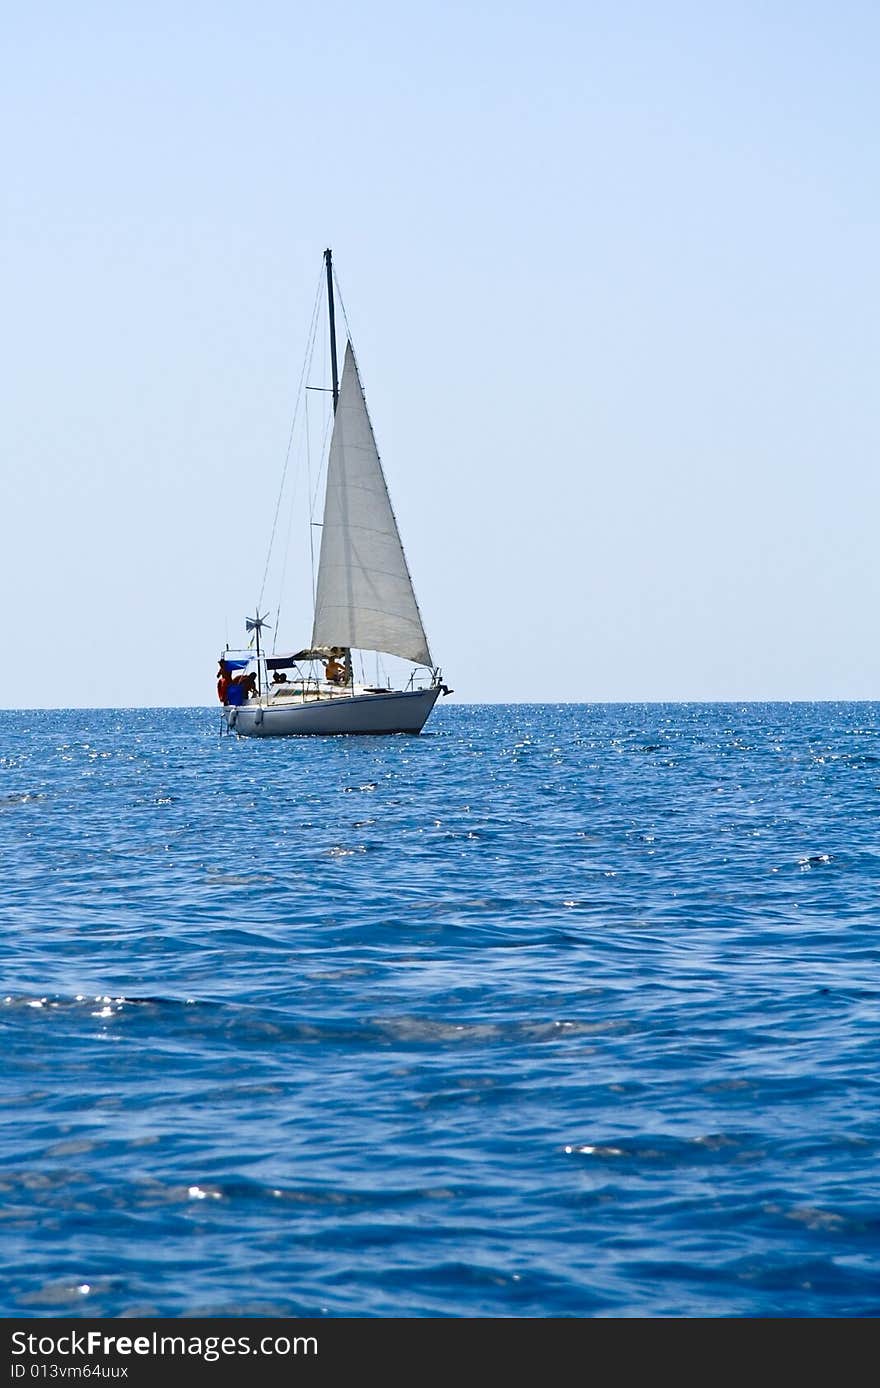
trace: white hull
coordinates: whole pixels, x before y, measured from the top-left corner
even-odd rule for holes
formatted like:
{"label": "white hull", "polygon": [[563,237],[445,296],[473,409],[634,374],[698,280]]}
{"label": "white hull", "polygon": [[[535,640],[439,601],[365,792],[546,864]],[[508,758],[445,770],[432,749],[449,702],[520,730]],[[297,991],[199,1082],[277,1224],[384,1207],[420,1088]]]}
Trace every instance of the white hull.
{"label": "white hull", "polygon": [[229,730],[243,736],[263,737],[313,735],[420,733],[440,693],[439,686],[428,689],[306,699],[276,699],[268,704],[255,702],[224,709]]}

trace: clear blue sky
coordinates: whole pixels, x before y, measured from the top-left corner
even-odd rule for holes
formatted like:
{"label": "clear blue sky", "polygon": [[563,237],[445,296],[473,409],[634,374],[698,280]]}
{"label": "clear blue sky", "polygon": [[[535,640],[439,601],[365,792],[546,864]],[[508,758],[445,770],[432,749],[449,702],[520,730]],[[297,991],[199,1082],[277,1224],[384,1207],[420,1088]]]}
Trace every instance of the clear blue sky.
{"label": "clear blue sky", "polygon": [[[5,9],[0,107],[3,150],[1,408],[3,614],[10,677],[0,694],[4,706],[213,703],[217,650],[238,636],[258,594],[321,256],[332,245],[378,440],[430,642],[458,701],[880,698],[877,405],[880,13],[873,4],[743,3],[338,4],[36,4]],[[292,643],[308,639],[311,615],[286,606]]]}

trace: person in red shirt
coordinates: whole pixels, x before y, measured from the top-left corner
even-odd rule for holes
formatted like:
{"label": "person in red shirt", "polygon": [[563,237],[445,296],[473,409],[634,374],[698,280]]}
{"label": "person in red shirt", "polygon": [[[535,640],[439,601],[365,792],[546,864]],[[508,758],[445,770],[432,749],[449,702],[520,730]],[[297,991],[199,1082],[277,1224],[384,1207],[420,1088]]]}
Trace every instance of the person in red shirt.
{"label": "person in red shirt", "polygon": [[217,692],[219,700],[222,704],[226,703],[227,694],[231,681],[231,673],[225,661],[221,659],[219,663],[217,686]]}

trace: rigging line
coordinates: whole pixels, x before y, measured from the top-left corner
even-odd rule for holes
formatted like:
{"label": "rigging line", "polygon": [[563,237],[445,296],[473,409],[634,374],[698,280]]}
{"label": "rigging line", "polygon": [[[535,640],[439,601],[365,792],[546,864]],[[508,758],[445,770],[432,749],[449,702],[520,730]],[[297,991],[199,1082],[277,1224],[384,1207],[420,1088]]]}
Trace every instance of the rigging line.
{"label": "rigging line", "polygon": [[310,499],[310,520],[314,516],[325,468],[329,464],[328,447],[328,438],[333,422],[333,415],[331,414],[326,417],[324,424],[324,430],[319,457],[319,467],[314,492]]}
{"label": "rigging line", "polygon": [[[315,622],[317,581],[314,544],[314,518],[321,473],[321,454],[318,458],[318,473],[313,490],[312,485],[312,463],[311,436],[308,427],[309,414],[307,401],[306,417],[307,431],[306,439],[307,447],[308,523],[310,562],[310,575],[311,587],[310,591],[312,628]],[[324,316],[322,335],[322,360],[326,367],[326,360],[329,353],[329,341],[328,320]],[[326,399],[318,403],[326,416]]]}
{"label": "rigging line", "polygon": [[308,509],[309,527],[310,573],[312,608],[312,621],[314,625],[315,601],[316,597],[315,576],[314,536],[312,522],[314,499],[312,495],[311,476],[311,456],[308,401],[305,413],[306,456],[307,462],[307,483],[309,504]]}
{"label": "rigging line", "polygon": [[[353,337],[344,302],[336,273],[336,269],[334,264],[333,269],[333,276],[336,295],[338,299],[346,329],[347,342],[352,354],[357,369],[358,377],[363,393],[363,381],[360,369],[358,365],[356,351],[354,345]],[[366,407],[366,399],[364,398],[365,409]]]}
{"label": "rigging line", "polygon": [[[302,437],[298,446],[298,460],[296,465],[288,512],[281,574],[278,587],[278,601],[276,609],[275,640],[277,642],[284,596],[287,590],[287,574],[297,495],[301,474],[304,470],[306,474],[304,481],[307,507],[309,505],[311,492],[310,421],[311,409],[308,394],[314,387],[306,385],[303,397],[304,402],[302,414]],[[311,337],[307,368],[307,373],[311,371],[314,361],[317,338],[317,325]],[[312,570],[314,566],[314,559],[312,554]]]}
{"label": "rigging line", "polygon": [[[299,461],[295,471],[287,523],[282,569],[279,586],[279,597],[276,612],[276,638],[279,629],[283,598],[286,588],[286,577],[291,544],[297,490],[303,461]],[[314,507],[311,484],[311,433],[310,428],[311,408],[307,393],[312,390],[324,390],[307,384],[303,412],[303,438],[305,458],[305,481],[308,518],[310,522]],[[313,532],[309,524],[312,622],[314,620],[315,590],[315,562]],[[317,327],[312,337],[308,366],[310,372],[314,361]]]}
{"label": "rigging line", "polygon": [[318,315],[322,274],[319,274],[307,343],[297,391],[295,407],[286,450],[281,481],[277,498],[259,598],[258,610],[262,605],[274,543],[277,524],[287,473],[294,432],[301,402],[305,395],[303,384],[311,354]]}
{"label": "rigging line", "polygon": [[346,332],[348,341],[352,342],[352,335],[349,322],[345,308],[344,302],[336,273],[335,264],[333,267],[333,277],[336,294],[338,298],[346,328]]}
{"label": "rigging line", "polygon": [[[275,624],[273,636],[273,655],[276,651],[283,597],[286,590],[286,582],[288,562],[290,551],[290,544],[300,471],[298,466],[295,471],[289,508],[281,572],[279,578],[279,594],[275,614]],[[305,415],[307,419],[307,409]]]}
{"label": "rigging line", "polygon": [[[315,481],[314,491],[311,490],[311,456],[309,455],[308,483],[309,487],[309,537],[311,568],[312,596],[312,619],[314,624],[316,606],[317,578],[315,567],[314,542],[314,529],[321,526],[324,522],[315,522],[314,517],[326,468],[329,464],[328,438],[333,424],[334,415],[330,412],[324,417],[323,435],[318,456],[318,470]],[[309,446],[309,436],[307,431],[307,449]],[[306,411],[306,421],[308,421],[308,411]]]}

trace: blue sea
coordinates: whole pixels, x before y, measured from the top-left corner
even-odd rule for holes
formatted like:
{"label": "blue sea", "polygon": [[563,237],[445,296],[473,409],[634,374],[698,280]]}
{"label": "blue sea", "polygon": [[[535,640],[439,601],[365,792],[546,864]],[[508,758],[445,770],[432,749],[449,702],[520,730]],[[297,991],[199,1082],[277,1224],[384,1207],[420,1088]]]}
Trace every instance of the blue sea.
{"label": "blue sea", "polygon": [[0,716],[0,1026],[0,1315],[8,1317],[873,1317],[880,1313],[880,704],[457,705],[439,704],[420,737],[241,740],[220,733],[219,709],[2,712]]}

